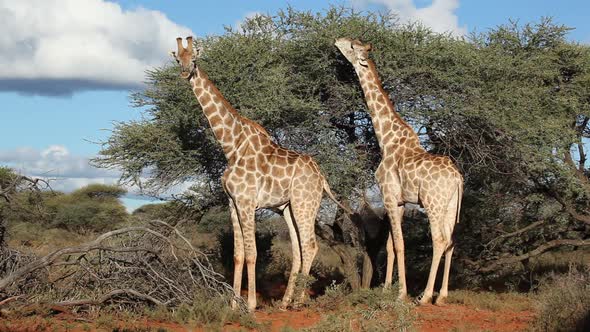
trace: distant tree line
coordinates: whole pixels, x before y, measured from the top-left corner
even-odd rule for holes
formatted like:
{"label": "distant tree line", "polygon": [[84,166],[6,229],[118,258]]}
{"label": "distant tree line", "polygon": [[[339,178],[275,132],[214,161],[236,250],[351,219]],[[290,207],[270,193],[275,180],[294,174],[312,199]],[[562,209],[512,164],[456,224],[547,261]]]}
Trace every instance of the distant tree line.
{"label": "distant tree line", "polygon": [[110,229],[128,220],[128,213],[119,199],[127,191],[117,186],[97,184],[87,185],[68,194],[51,190],[50,183],[20,175],[7,167],[0,167],[0,190],[4,189],[2,193],[4,197],[0,202],[0,220],[4,230],[10,225],[14,225],[22,223],[29,223],[42,225],[46,228],[59,228],[78,233],[102,232]]}

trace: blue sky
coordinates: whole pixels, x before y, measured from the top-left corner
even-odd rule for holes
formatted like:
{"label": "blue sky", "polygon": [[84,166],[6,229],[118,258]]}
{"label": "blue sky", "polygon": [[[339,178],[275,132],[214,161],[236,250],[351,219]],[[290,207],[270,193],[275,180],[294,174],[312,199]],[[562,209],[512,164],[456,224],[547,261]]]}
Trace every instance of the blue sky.
{"label": "blue sky", "polygon": [[[246,17],[258,13],[272,13],[289,5],[300,10],[320,11],[334,4],[343,4],[366,10],[392,10],[399,13],[401,19],[419,19],[436,30],[452,31],[458,35],[473,31],[485,31],[512,18],[524,23],[537,20],[543,16],[552,16],[556,22],[577,28],[568,35],[574,41],[590,44],[590,24],[586,21],[590,9],[590,1],[502,0],[371,0],[315,1],[310,0],[268,1],[257,0],[247,1],[203,1],[125,0],[119,1],[87,0],[66,1],[0,0],[0,27],[9,38],[0,38],[0,134],[0,165],[9,165],[31,175],[56,177],[55,188],[67,191],[91,182],[113,183],[118,175],[115,171],[92,170],[85,161],[96,154],[101,146],[91,143],[107,138],[113,122],[140,118],[139,111],[129,107],[129,91],[140,89],[144,70],[168,61],[166,51],[173,49],[176,36],[191,33],[199,36],[223,33],[223,26],[235,26]],[[125,203],[131,208],[146,202],[129,198]]]}

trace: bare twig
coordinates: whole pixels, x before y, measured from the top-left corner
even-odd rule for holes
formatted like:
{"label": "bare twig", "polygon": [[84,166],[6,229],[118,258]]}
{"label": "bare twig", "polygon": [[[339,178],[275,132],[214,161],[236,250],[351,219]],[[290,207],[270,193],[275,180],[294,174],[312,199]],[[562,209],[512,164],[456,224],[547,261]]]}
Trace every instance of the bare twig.
{"label": "bare twig", "polygon": [[89,299],[85,299],[72,301],[64,301],[55,303],[55,305],[64,306],[72,306],[95,305],[99,305],[103,304],[112,298],[116,296],[123,295],[131,295],[141,300],[147,301],[157,305],[167,305],[164,303],[151,296],[144,294],[132,289],[118,289],[110,292],[104,295],[100,298],[96,300]]}

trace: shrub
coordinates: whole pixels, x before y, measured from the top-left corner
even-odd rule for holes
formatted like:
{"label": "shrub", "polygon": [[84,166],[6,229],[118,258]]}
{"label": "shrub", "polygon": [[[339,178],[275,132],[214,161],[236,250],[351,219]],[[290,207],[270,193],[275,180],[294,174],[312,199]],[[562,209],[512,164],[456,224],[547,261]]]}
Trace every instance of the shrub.
{"label": "shrub", "polygon": [[546,282],[542,284],[539,290],[537,304],[537,320],[532,324],[535,331],[590,331],[590,268],[586,267],[579,269],[571,266],[568,273],[559,275],[553,274]]}
{"label": "shrub", "polygon": [[126,220],[127,213],[124,207],[118,202],[98,202],[94,200],[87,200],[61,205],[57,209],[55,216],[50,226],[80,232],[88,231],[101,232],[111,229],[116,225]]}
{"label": "shrub", "polygon": [[311,332],[316,331],[404,331],[411,330],[416,316],[412,311],[412,305],[398,299],[397,289],[395,285],[388,289],[377,288],[373,289],[363,289],[352,292],[348,292],[344,286],[332,284],[326,291],[324,295],[315,300],[320,308],[332,311],[314,327],[306,330]]}

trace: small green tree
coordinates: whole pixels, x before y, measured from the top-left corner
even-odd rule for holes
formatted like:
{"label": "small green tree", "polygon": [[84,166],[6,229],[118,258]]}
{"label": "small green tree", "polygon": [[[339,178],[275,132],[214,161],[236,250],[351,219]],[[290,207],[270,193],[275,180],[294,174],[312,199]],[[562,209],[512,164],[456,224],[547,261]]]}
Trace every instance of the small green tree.
{"label": "small green tree", "polygon": [[127,220],[128,214],[125,208],[119,199],[127,191],[117,186],[96,184],[92,184],[81,188],[69,194],[56,195],[46,200],[46,207],[51,216],[48,226],[65,229],[78,232],[102,232],[113,228]]}

